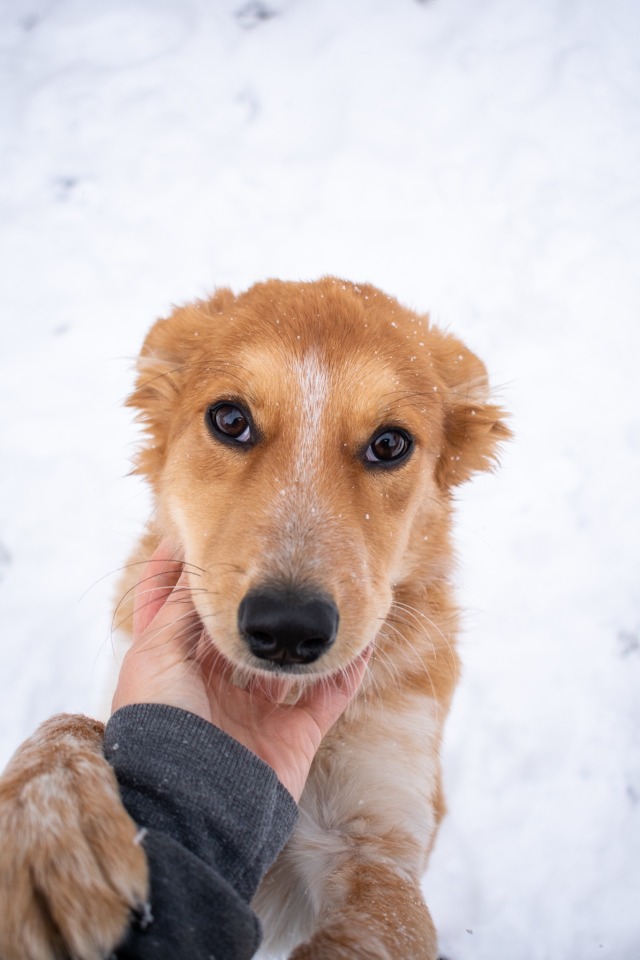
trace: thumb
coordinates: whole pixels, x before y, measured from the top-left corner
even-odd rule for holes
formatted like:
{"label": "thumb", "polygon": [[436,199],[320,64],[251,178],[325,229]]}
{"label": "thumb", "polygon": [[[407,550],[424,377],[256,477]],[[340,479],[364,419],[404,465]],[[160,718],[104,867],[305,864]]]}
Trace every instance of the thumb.
{"label": "thumb", "polygon": [[171,557],[171,551],[168,544],[162,541],[144,568],[142,579],[136,585],[134,600],[133,629],[133,635],[134,643],[138,641],[162,608],[179,580],[183,565],[177,560]]}
{"label": "thumb", "polygon": [[135,703],[164,703],[183,708],[202,716],[206,714],[206,697],[198,694],[198,685],[195,681],[192,658],[202,627],[192,601],[190,588],[181,573],[182,565],[174,560],[167,560],[165,552],[160,547],[152,558],[136,591],[133,642],[124,657],[112,703],[112,710]]}

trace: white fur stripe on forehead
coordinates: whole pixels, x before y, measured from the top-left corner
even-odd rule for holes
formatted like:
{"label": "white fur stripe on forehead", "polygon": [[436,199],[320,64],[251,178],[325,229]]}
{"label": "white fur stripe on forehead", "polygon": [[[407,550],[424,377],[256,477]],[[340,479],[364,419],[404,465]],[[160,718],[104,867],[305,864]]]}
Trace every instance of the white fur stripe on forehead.
{"label": "white fur stripe on forehead", "polygon": [[319,487],[322,458],[321,432],[328,401],[330,377],[328,369],[322,365],[316,353],[310,352],[291,363],[287,377],[296,397],[294,415],[298,430],[296,442],[297,455],[280,478],[280,495],[273,507],[273,516],[277,526],[277,534],[261,553],[261,566],[292,580],[303,580],[326,568],[328,559],[323,548],[327,527],[325,520],[330,511],[328,505],[322,502]]}
{"label": "white fur stripe on forehead", "polygon": [[297,464],[299,473],[310,467],[319,454],[319,446],[318,441],[324,410],[327,404],[329,388],[329,376],[326,367],[321,364],[317,355],[311,351],[294,363],[294,372],[299,390],[301,417],[301,439]]}

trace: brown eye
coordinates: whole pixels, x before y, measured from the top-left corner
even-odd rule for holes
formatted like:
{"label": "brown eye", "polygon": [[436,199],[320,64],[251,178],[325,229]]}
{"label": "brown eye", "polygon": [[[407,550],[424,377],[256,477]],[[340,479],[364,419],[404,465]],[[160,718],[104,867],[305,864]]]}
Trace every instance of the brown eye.
{"label": "brown eye", "polygon": [[397,463],[407,457],[413,445],[412,437],[404,431],[397,429],[386,429],[378,434],[371,442],[365,453],[365,459],[370,462],[384,465]]}
{"label": "brown eye", "polygon": [[254,440],[250,418],[247,413],[240,407],[234,404],[222,402],[209,408],[206,415],[207,423],[214,436],[225,441],[231,441],[241,444],[249,444]]}

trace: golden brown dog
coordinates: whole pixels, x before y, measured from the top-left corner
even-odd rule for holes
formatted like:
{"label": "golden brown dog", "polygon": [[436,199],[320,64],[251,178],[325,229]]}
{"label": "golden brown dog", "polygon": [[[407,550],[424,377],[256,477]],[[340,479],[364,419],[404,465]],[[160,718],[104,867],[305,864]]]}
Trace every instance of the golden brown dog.
{"label": "golden brown dog", "polygon": [[[345,669],[374,640],[374,653],[361,691],[323,743],[304,792],[297,831],[262,884],[255,905],[264,922],[268,944],[298,960],[435,960],[436,934],[419,886],[443,811],[439,756],[442,730],[459,670],[455,646],[457,617],[450,584],[452,490],[474,472],[492,467],[498,442],[509,435],[500,409],[489,401],[486,368],[461,342],[374,288],[326,278],[314,283],[265,282],[236,297],[227,289],[155,323],[142,349],[136,388],[129,403],[138,410],[149,436],[136,467],[152,485],[157,511],[134,559],[147,559],[163,537],[185,561],[197,610],[214,644],[236,666],[238,682],[251,673],[278,674],[299,685]],[[0,786],[0,829],[4,846],[0,890],[0,957],[45,960],[65,945],[75,956],[95,960],[108,954],[125,930],[129,908],[143,899],[147,882],[144,856],[131,841],[136,829],[119,804],[116,785],[100,751],[100,726],[75,718],[51,720],[17,753]],[[87,910],[87,883],[92,888],[92,912]]]}

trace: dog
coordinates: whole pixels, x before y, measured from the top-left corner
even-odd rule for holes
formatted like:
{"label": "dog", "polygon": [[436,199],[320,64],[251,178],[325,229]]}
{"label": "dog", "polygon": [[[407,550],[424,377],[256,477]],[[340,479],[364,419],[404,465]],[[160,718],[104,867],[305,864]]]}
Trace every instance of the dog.
{"label": "dog", "polygon": [[[499,444],[510,436],[503,410],[490,399],[486,367],[461,341],[374,287],[328,277],[312,283],[263,281],[239,296],[225,288],[156,322],[143,344],[131,405],[147,431],[135,468],[151,485],[155,503],[154,517],[132,558],[122,592],[130,599],[140,565],[164,539],[199,575],[192,599],[214,645],[236,667],[238,682],[253,674],[284,677],[298,687],[344,669],[373,643],[365,683],[322,744],[303,794],[296,832],[264,879],[254,904],[266,931],[266,950],[288,953],[290,960],[436,960],[438,938],[419,887],[444,809],[439,758],[443,727],[459,672],[456,638],[458,615],[451,586],[454,558],[451,541],[453,493],[458,485],[495,465]],[[68,953],[87,960],[105,958],[124,935],[132,908],[147,896],[146,861],[110,770],[100,752],[102,725],[85,718],[62,715],[45,723],[15,755],[0,785],[0,956],[5,960],[46,960]]]}

